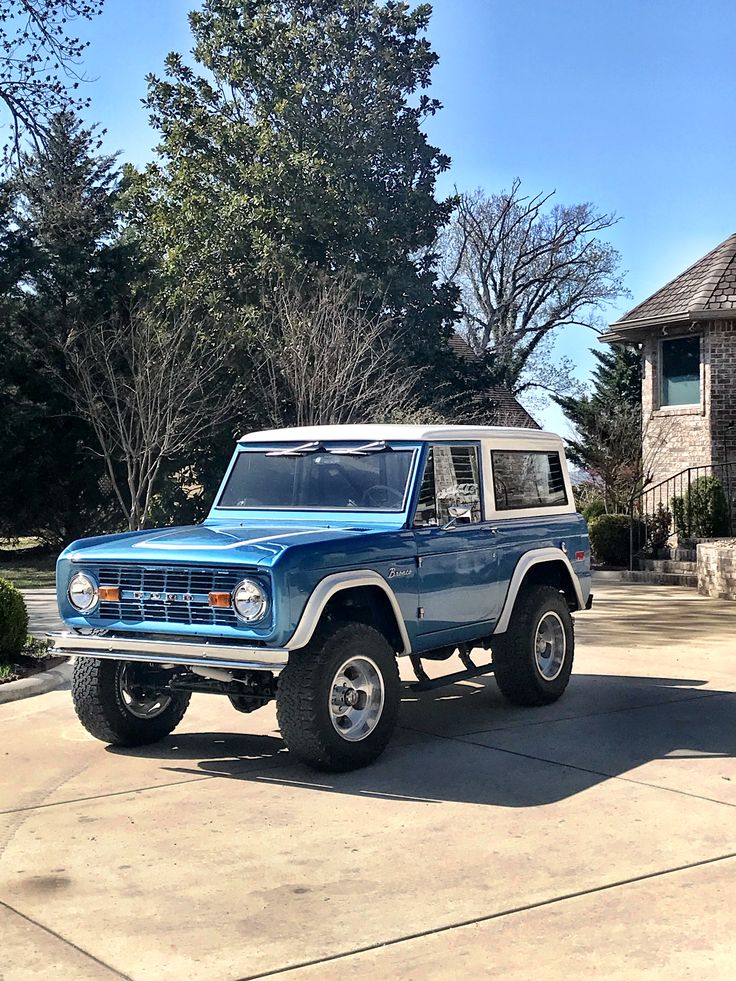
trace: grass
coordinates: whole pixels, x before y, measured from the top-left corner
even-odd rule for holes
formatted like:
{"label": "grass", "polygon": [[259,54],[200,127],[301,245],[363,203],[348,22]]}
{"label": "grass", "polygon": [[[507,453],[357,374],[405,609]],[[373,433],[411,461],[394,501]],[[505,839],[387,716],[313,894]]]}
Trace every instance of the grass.
{"label": "grass", "polygon": [[30,538],[23,538],[11,541],[0,539],[0,578],[5,578],[21,589],[36,588],[48,588],[55,586],[55,570],[56,556],[52,554],[38,554],[38,540]]}

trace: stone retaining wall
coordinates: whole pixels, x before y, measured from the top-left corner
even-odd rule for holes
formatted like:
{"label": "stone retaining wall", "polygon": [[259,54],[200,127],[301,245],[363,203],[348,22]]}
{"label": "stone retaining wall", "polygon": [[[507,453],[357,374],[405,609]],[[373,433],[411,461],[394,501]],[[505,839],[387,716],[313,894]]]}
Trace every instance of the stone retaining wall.
{"label": "stone retaining wall", "polygon": [[697,566],[698,590],[700,594],[723,599],[736,600],[736,538],[697,544]]}

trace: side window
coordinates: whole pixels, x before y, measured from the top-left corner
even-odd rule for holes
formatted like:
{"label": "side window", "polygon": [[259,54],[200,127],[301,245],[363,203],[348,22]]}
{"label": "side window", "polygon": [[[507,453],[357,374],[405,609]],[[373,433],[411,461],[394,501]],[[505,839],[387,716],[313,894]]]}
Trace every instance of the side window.
{"label": "side window", "polygon": [[459,506],[470,509],[472,522],[480,522],[481,516],[478,448],[473,446],[434,445],[430,450],[420,490],[415,519],[416,526],[443,525],[450,520],[449,507]]}
{"label": "side window", "polygon": [[430,526],[437,525],[437,513],[435,488],[433,450],[430,448],[420,488],[414,523],[417,526]]}
{"label": "side window", "polygon": [[565,506],[568,502],[561,459],[558,452],[530,451],[495,451],[491,452],[496,510],[517,510],[531,508]]}

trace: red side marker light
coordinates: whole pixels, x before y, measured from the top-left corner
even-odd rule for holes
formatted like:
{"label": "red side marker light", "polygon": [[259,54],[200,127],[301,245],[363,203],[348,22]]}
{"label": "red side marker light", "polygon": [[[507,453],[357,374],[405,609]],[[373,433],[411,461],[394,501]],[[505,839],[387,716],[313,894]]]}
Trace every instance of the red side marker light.
{"label": "red side marker light", "polygon": [[575,553],[575,557],[576,561],[580,561],[585,559],[586,553],[585,551],[578,551]]}

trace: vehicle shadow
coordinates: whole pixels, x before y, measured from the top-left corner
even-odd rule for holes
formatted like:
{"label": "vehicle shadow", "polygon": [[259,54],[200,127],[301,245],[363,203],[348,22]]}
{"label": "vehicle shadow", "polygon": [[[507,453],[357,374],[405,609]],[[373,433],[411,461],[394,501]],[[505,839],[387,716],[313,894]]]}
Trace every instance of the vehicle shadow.
{"label": "vehicle shadow", "polygon": [[[134,750],[113,750],[159,760],[165,769],[181,774],[215,776],[238,781],[274,783],[316,791],[409,801],[472,803],[511,807],[532,807],[565,799],[647,763],[666,761],[670,790],[678,787],[671,774],[682,758],[736,758],[736,693],[702,689],[706,682],[695,679],[578,675],[561,701],[539,709],[517,709],[504,703],[492,679],[457,685],[418,696],[408,692],[402,703],[398,730],[384,755],[373,766],[343,774],[320,774],[292,761],[278,736],[237,733],[176,733],[159,744]],[[680,774],[683,789],[687,789],[687,774]]]}

